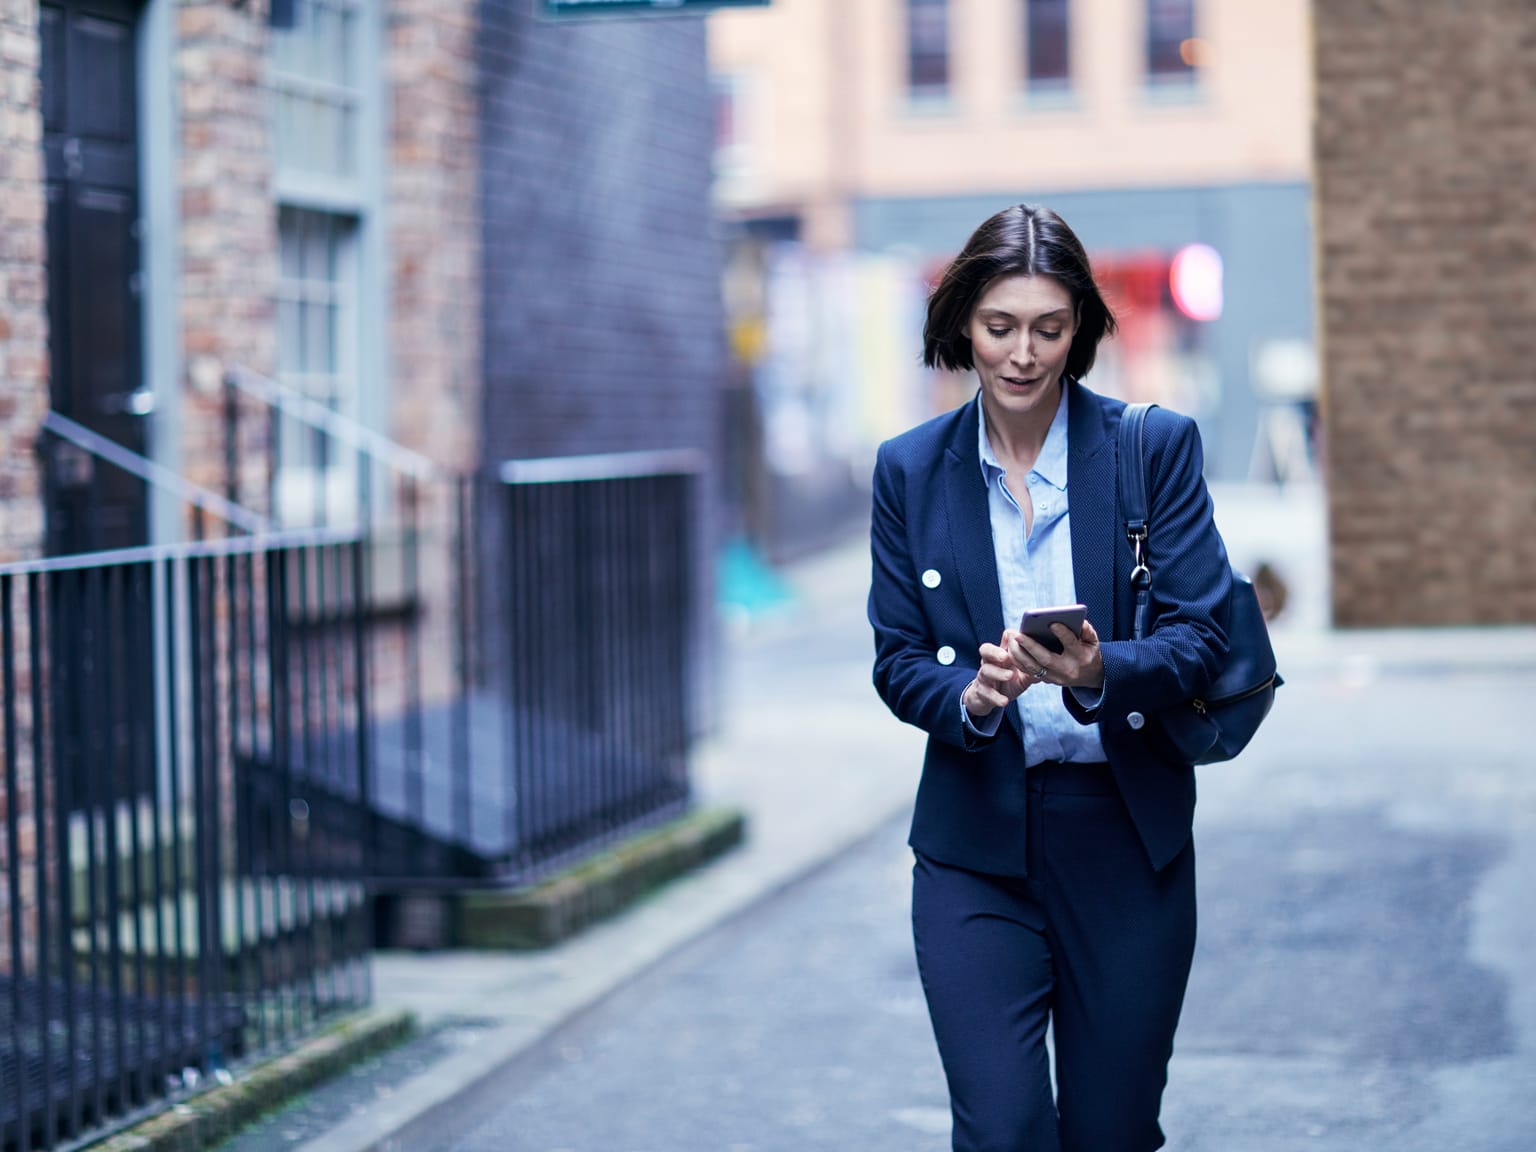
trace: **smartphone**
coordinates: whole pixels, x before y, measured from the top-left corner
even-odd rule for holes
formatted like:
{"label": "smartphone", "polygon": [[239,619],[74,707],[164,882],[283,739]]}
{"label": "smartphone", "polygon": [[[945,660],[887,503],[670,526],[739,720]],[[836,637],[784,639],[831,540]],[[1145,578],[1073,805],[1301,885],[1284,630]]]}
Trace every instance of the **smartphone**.
{"label": "smartphone", "polygon": [[1063,645],[1051,629],[1052,624],[1062,623],[1074,633],[1080,633],[1086,617],[1086,608],[1082,603],[1029,610],[1024,613],[1020,623],[1019,630],[1054,653],[1061,653]]}

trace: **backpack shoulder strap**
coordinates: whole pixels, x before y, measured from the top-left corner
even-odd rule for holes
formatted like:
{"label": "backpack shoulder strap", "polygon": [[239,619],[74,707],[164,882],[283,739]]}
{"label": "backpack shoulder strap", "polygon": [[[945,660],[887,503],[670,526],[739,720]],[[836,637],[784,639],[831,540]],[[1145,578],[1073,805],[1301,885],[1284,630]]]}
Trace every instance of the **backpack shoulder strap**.
{"label": "backpack shoulder strap", "polygon": [[1146,528],[1147,505],[1142,433],[1147,412],[1153,405],[1136,402],[1125,407],[1119,426],[1119,477],[1121,509],[1128,528]]}
{"label": "backpack shoulder strap", "polygon": [[1118,471],[1121,514],[1124,519],[1126,533],[1135,561],[1131,582],[1136,594],[1136,605],[1133,620],[1133,637],[1138,639],[1144,638],[1152,573],[1147,566],[1148,514],[1146,471],[1142,434],[1147,412],[1154,405],[1143,403],[1127,404],[1123,412],[1119,428]]}

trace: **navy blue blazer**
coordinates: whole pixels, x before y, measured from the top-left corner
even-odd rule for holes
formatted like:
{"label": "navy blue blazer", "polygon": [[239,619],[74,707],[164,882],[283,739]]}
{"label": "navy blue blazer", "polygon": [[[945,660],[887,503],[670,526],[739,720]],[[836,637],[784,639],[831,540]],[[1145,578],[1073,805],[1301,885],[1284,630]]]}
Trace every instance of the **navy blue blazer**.
{"label": "navy blue blazer", "polygon": [[[986,492],[978,454],[978,399],[881,444],[874,473],[871,539],[872,579],[867,611],[875,634],[874,686],[896,717],[930,734],[909,841],[913,848],[945,864],[1023,878],[1026,789],[1018,710],[1012,707],[993,739],[978,739],[962,725],[960,695],[979,667],[979,645],[1000,640],[1004,625]],[[1193,420],[1160,407],[1150,411],[1143,432],[1149,468],[1149,565],[1154,574],[1151,635],[1132,641],[1132,557],[1117,498],[1118,425],[1124,406],[1068,379],[1068,488],[1075,592],[1100,636],[1105,678],[1102,699],[1091,714],[1065,689],[1066,707],[1082,723],[1098,721],[1106,756],[1153,867],[1159,870],[1180,853],[1190,834],[1195,802],[1194,771],[1164,755],[1152,716],[1158,711],[1204,692],[1220,671],[1227,651],[1226,612],[1231,573],[1204,481],[1200,437]],[[940,575],[932,588],[922,578],[930,568]]]}

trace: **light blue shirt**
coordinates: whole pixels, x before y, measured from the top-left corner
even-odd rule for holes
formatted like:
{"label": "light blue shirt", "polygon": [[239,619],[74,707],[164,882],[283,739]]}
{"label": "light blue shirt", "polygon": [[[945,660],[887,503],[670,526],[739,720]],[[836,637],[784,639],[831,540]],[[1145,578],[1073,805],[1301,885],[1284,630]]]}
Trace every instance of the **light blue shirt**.
{"label": "light blue shirt", "polygon": [[[989,514],[1004,620],[1015,629],[1025,610],[1077,603],[1072,560],[1067,472],[1068,452],[1068,401],[1065,387],[1039,456],[1025,481],[1034,512],[1032,527],[1027,530],[1024,513],[1005,481],[1006,472],[996,458],[987,435],[984,409],[978,421],[979,454],[988,496]],[[1037,684],[1026,691],[1010,706],[1020,709],[1026,767],[1047,761],[1097,762],[1106,759],[1097,724],[1081,725],[1067,710],[1057,687]],[[1004,718],[1003,708],[977,720],[961,705],[966,724],[975,732],[986,737],[996,733]],[[1087,708],[1095,705],[1102,695],[1101,691],[1072,689]]]}

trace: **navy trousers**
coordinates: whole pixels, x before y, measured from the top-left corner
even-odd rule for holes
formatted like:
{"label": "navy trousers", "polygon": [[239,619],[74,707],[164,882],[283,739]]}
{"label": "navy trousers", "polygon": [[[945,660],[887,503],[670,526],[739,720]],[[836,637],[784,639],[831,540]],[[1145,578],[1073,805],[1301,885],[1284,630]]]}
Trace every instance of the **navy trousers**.
{"label": "navy trousers", "polygon": [[[913,924],[918,965],[951,1098],[954,1152],[1152,1152],[1165,1142],[1157,1117],[1194,948],[1196,927],[1194,850],[1192,843],[1163,871],[1153,871],[1107,765],[1051,764],[1030,769],[1027,840],[1028,881],[955,869],[918,854],[914,865]],[[1053,1099],[1046,1039],[1048,1021],[1052,1029],[1056,1085]]]}

